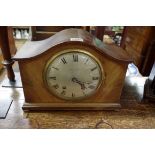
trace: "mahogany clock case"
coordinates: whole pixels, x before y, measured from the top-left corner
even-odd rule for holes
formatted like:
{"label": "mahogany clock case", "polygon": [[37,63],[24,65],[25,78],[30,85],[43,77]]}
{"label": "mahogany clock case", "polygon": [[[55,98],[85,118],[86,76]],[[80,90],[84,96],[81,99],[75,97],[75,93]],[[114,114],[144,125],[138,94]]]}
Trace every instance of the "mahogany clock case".
{"label": "mahogany clock case", "polygon": [[[25,103],[23,108],[30,110],[37,109],[43,110],[58,109],[76,109],[74,110],[83,109],[111,109],[121,107],[119,102],[128,64],[128,63],[132,61],[129,55],[125,51],[120,48],[113,45],[105,45],[100,41],[83,30],[75,29],[70,29],[59,32],[56,37],[54,36],[50,37],[55,37],[54,40],[58,40],[56,43],[50,42],[50,39],[45,39],[49,41],[44,44],[39,48],[41,52],[36,51],[38,50],[30,51],[32,50],[31,46],[32,42],[29,43],[18,52],[14,58],[14,59],[18,61],[20,70],[21,77],[25,98]],[[105,77],[102,82],[101,85],[95,94],[85,99],[75,101],[71,101],[65,100],[55,96],[54,94],[50,93],[45,84],[43,76],[45,67],[48,61],[57,54],[64,50],[68,50],[70,49],[85,50],[99,60],[101,64],[104,71]],[[71,38],[81,38],[83,41],[71,41],[70,37]],[[41,43],[46,41],[35,41],[36,45]],[[52,47],[46,50],[47,46],[49,47],[49,43]],[[31,53],[25,53],[27,52],[33,52]]]}

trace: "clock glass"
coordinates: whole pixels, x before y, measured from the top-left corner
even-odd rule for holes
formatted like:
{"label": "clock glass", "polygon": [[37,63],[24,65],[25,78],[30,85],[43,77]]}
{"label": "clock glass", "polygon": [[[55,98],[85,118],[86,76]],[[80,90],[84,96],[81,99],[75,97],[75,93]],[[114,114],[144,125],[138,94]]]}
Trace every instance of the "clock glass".
{"label": "clock glass", "polygon": [[77,50],[73,49],[70,49],[60,52],[51,58],[47,63],[44,70],[44,80],[47,87],[49,91],[58,97],[63,99],[70,100],[74,100],[83,99],[94,94],[97,91],[101,84],[103,80],[104,75],[103,73],[103,69],[98,59],[86,51],[84,50],[77,49]]}

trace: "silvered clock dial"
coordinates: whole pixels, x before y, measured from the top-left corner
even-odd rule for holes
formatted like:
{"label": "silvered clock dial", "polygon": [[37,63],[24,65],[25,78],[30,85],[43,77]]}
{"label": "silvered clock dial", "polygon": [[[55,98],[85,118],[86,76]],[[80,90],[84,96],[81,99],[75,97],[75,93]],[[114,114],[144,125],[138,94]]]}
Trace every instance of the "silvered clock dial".
{"label": "silvered clock dial", "polygon": [[56,96],[63,99],[68,100],[75,100],[87,98],[97,92],[98,89],[103,81],[104,75],[103,68],[102,68],[98,59],[86,51],[84,50],[74,49],[70,49],[68,50],[62,51],[57,54],[48,61],[45,67],[44,72],[44,80],[48,90]]}

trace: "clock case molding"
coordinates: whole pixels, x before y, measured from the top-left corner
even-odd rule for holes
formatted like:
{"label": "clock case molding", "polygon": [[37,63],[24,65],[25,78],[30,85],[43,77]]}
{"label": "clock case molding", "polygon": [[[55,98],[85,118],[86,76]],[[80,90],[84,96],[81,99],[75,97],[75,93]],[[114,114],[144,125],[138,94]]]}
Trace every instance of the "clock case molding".
{"label": "clock case molding", "polygon": [[[14,60],[18,61],[24,93],[25,98],[25,102],[23,106],[24,110],[69,110],[71,109],[76,110],[87,110],[96,109],[96,110],[121,108],[121,106],[119,102],[123,86],[127,68],[128,64],[133,61],[130,56],[126,51],[119,47],[115,45],[111,45],[105,44],[101,41],[84,30],[80,29],[70,28],[57,33],[51,37],[47,39],[40,41],[28,41],[17,53],[13,58]],[[105,73],[105,79],[96,93],[92,96],[83,100],[73,101],[64,100],[57,97],[50,93],[44,84],[43,75],[44,68],[49,59],[59,52],[67,49],[78,49],[85,50],[92,54],[100,61]]]}

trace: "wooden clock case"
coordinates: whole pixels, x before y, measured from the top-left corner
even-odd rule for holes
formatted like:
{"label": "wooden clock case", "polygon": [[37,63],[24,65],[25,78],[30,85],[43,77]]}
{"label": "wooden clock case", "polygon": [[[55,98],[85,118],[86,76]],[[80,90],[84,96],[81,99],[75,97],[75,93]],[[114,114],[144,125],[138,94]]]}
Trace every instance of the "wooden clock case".
{"label": "wooden clock case", "polygon": [[[23,105],[23,109],[28,110],[67,110],[72,109],[76,110],[93,109],[112,109],[121,107],[119,102],[128,64],[132,61],[129,55],[122,49],[114,45],[107,45],[87,32],[81,29],[68,29],[62,31],[47,39],[40,41],[28,41],[16,54],[13,59],[18,61],[20,70],[21,77],[25,98],[25,104]],[[68,49],[80,49],[85,50],[89,52],[93,55],[100,61],[105,73],[105,79],[96,93],[92,96],[82,100],[76,101],[70,101],[61,99],[49,92],[45,85],[43,78],[43,74],[44,68],[49,59],[59,52]]]}

